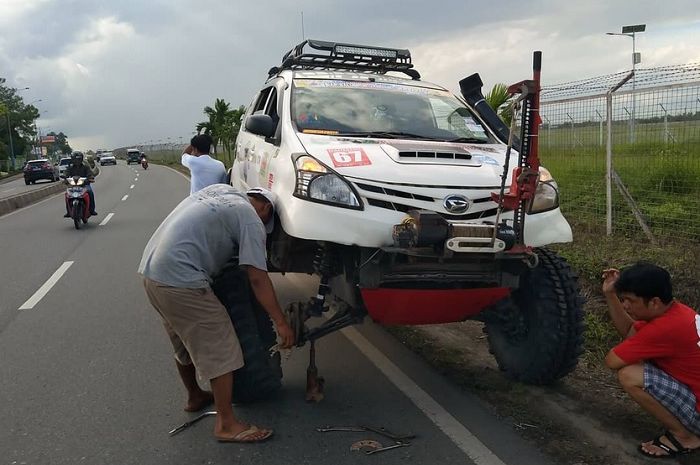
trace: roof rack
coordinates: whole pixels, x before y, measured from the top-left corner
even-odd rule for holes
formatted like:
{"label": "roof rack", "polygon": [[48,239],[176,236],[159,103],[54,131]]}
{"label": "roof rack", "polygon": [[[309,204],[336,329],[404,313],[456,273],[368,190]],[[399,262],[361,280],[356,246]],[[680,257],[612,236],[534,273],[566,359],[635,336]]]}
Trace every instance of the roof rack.
{"label": "roof rack", "polygon": [[[284,55],[281,66],[269,69],[269,78],[284,70],[300,70],[333,69],[349,70],[362,72],[384,74],[391,71],[401,72],[416,80],[420,80],[420,73],[412,67],[410,51],[403,49],[396,49],[313,40],[309,39],[298,45]],[[309,49],[305,54],[305,48],[328,53],[316,53]]]}

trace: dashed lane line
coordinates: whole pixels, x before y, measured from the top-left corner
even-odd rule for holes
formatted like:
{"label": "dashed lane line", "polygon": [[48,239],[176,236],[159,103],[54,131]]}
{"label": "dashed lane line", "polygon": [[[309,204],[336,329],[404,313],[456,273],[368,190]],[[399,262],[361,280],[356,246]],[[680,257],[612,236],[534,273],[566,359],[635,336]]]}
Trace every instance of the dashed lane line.
{"label": "dashed lane line", "polygon": [[18,310],[27,310],[32,308],[41,301],[41,300],[52,288],[72,265],[74,261],[66,261],[52,275],[22,306],[20,306]]}
{"label": "dashed lane line", "polygon": [[135,186],[133,183],[130,187],[130,189],[133,189]]}
{"label": "dashed lane line", "polygon": [[109,213],[99,225],[99,226],[103,226],[107,224],[114,215],[114,213]]}
{"label": "dashed lane line", "polygon": [[121,200],[121,201],[125,201],[129,196],[128,194],[126,195],[124,195],[122,199]]}

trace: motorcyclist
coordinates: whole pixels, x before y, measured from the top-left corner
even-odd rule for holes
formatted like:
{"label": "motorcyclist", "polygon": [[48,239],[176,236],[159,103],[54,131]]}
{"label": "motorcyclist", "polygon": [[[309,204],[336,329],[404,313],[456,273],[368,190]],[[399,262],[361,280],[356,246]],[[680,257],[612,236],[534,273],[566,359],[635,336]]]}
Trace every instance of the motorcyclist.
{"label": "motorcyclist", "polygon": [[[65,173],[66,177],[72,177],[77,176],[87,178],[86,184],[85,184],[89,195],[90,209],[90,216],[98,215],[97,214],[95,207],[94,193],[91,186],[91,182],[93,182],[95,174],[88,164],[84,162],[84,156],[82,152],[73,152],[71,156],[71,163]],[[66,202],[66,213],[63,217],[70,217],[70,212],[68,204]]]}

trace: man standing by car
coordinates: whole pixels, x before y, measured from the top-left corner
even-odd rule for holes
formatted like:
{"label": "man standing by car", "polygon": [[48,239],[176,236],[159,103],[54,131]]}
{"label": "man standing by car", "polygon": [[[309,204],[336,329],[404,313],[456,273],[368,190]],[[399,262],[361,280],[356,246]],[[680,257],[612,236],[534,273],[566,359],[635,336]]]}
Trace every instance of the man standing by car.
{"label": "man standing by car", "polygon": [[[234,417],[232,406],[233,372],[243,366],[244,360],[240,345],[229,315],[210,287],[213,280],[238,251],[238,264],[245,269],[255,296],[272,320],[281,340],[280,345],[288,349],[294,342],[294,335],[282,312],[266,269],[266,233],[271,232],[274,222],[274,194],[264,189],[254,189],[246,196],[228,185],[218,184],[206,187],[184,199],[160,225],[146,246],[138,270],[144,277],[144,285],[148,298],[160,315],[174,348],[177,368],[188,395],[185,411],[198,411],[214,401],[217,413],[214,435],[220,442],[257,442],[270,438],[272,430],[247,425]],[[210,381],[212,393],[202,391],[197,382],[197,376]]]}
{"label": "man standing by car", "polygon": [[204,134],[199,134],[192,138],[189,146],[185,148],[181,161],[182,165],[188,168],[191,174],[191,194],[209,185],[226,182],[226,170],[223,163],[210,157],[209,154],[211,148],[212,140],[211,136]]}
{"label": "man standing by car", "polygon": [[[91,184],[94,180],[95,174],[88,164],[84,162],[84,157],[82,152],[74,152],[71,156],[71,164],[65,171],[65,177],[72,177],[77,176],[87,178],[87,182],[86,185],[89,196],[90,208],[90,216],[98,215],[95,209],[95,199]],[[63,217],[70,217],[68,203],[66,203],[66,213]],[[99,168],[96,172],[99,173]]]}
{"label": "man standing by car", "polygon": [[627,393],[646,411],[657,419],[667,430],[653,440],[640,445],[639,450],[643,455],[653,458],[670,458],[700,449],[700,316],[690,308],[673,299],[670,275],[665,269],[649,263],[639,263],[621,271],[610,269],[603,272],[603,288],[612,321],[625,340],[610,351],[605,360],[608,367],[617,371],[619,381]]}

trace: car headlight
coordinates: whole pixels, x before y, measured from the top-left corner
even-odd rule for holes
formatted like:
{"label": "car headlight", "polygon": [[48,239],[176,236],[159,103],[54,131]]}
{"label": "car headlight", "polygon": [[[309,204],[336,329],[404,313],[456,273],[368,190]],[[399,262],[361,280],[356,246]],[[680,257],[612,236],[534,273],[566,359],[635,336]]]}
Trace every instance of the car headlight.
{"label": "car headlight", "polygon": [[559,201],[558,186],[551,174],[546,168],[540,166],[540,175],[534,198],[531,204],[529,213],[534,214],[552,210],[559,207]]}
{"label": "car headlight", "polygon": [[350,184],[339,175],[313,157],[306,155],[301,155],[294,161],[296,172],[296,184],[294,194],[297,197],[312,201],[346,208],[359,209],[363,208],[358,196]]}

